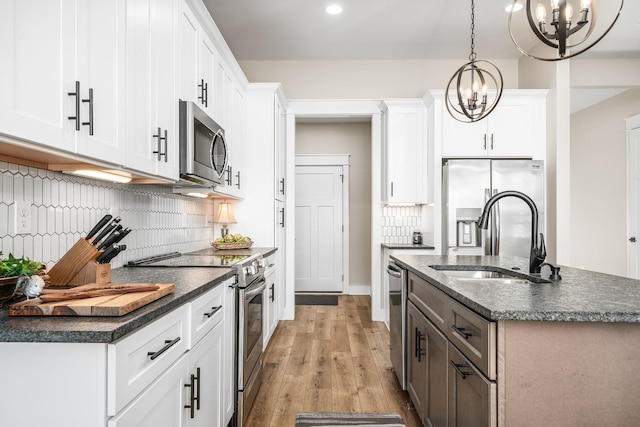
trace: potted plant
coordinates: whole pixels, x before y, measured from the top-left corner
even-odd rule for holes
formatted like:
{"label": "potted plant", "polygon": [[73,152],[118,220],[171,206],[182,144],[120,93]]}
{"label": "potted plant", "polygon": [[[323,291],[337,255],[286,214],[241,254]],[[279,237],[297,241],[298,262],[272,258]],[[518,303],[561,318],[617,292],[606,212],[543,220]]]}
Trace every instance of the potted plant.
{"label": "potted plant", "polygon": [[3,257],[3,254],[0,250],[0,302],[1,302],[10,298],[14,295],[16,289],[16,285],[20,277],[30,277],[38,273],[43,267],[41,263],[25,257],[21,258],[17,258],[10,254],[7,258]]}

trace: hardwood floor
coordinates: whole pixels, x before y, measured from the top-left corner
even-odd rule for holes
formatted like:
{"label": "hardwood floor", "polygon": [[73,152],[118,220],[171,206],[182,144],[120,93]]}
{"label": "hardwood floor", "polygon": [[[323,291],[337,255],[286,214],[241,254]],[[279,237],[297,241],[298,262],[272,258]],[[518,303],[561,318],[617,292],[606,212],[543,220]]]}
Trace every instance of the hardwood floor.
{"label": "hardwood floor", "polygon": [[292,321],[281,321],[276,330],[263,357],[264,375],[262,385],[247,422],[246,427],[294,427],[297,412],[327,411],[342,412],[397,412],[402,416],[407,427],[422,427],[419,419],[409,402],[408,394],[401,390],[391,366],[389,355],[389,333],[383,322],[371,322],[370,296],[340,296],[338,306],[296,306],[296,319]]}

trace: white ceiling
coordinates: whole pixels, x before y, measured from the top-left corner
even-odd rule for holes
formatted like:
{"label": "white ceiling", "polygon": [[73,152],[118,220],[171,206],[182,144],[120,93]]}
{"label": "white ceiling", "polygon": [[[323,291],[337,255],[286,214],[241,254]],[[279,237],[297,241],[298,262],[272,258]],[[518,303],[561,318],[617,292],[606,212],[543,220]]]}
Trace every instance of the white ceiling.
{"label": "white ceiling", "polygon": [[[234,55],[239,61],[250,60],[387,60],[458,59],[467,62],[470,51],[471,2],[467,0],[203,0]],[[482,0],[475,3],[475,49],[478,59],[518,59],[521,55],[508,34],[508,15],[503,9],[514,0]],[[594,47],[580,56],[584,58],[640,58],[640,0],[626,0],[619,18],[610,33]],[[610,90],[581,89],[572,91],[572,111],[578,111],[618,93],[620,89]],[[339,16],[328,15],[324,10],[327,4],[340,3],[345,11]],[[620,0],[603,0],[618,5]]]}
{"label": "white ceiling", "polygon": [[[361,60],[468,59],[470,50],[471,1],[467,0],[203,0],[237,60]],[[479,59],[513,59],[521,56],[508,35],[508,15],[503,9],[514,0],[481,0],[475,4],[476,53]],[[640,0],[626,0],[620,18],[609,34],[597,45],[583,55],[594,57],[627,57],[640,58]],[[323,10],[330,3],[341,3],[345,12],[336,16],[329,15]],[[617,4],[621,0],[604,0]]]}

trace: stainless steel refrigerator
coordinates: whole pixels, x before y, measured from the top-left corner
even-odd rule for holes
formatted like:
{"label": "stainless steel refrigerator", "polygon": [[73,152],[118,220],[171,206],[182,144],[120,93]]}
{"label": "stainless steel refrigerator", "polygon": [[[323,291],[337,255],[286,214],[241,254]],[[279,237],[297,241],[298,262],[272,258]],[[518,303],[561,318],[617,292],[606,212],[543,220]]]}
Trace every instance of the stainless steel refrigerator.
{"label": "stainless steel refrigerator", "polygon": [[531,210],[524,201],[514,198],[503,198],[493,207],[489,230],[480,230],[475,223],[488,199],[493,195],[506,190],[513,190],[525,193],[535,202],[539,213],[539,232],[545,232],[545,198],[544,165],[543,161],[526,160],[505,160],[474,159],[470,160],[449,160],[443,167],[443,246],[449,255],[507,255],[529,258],[531,243]]}

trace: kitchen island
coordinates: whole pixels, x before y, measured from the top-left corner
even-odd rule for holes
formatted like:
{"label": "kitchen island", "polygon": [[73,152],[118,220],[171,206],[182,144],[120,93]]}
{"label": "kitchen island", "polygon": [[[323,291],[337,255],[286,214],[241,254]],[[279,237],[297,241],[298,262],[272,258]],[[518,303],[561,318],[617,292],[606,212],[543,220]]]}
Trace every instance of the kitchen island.
{"label": "kitchen island", "polygon": [[[509,257],[393,255],[397,264],[408,270],[407,334],[409,367],[409,392],[426,426],[428,420],[436,425],[463,425],[471,416],[472,425],[505,426],[578,426],[599,425],[640,426],[640,374],[637,369],[640,356],[640,281],[561,266],[559,281],[549,281],[550,269],[544,266],[542,275],[530,279],[547,283],[526,282],[528,260]],[[520,275],[516,280],[465,279],[447,270],[475,270],[480,266]]]}

